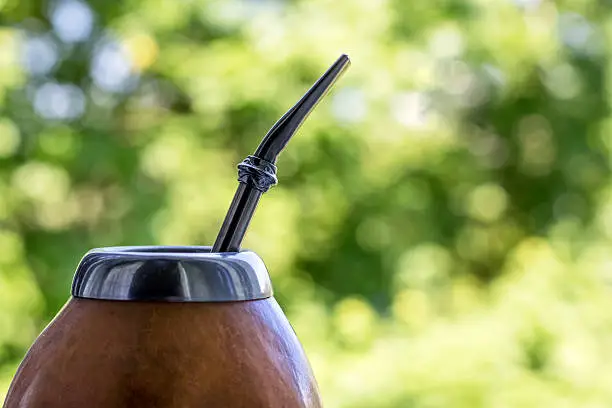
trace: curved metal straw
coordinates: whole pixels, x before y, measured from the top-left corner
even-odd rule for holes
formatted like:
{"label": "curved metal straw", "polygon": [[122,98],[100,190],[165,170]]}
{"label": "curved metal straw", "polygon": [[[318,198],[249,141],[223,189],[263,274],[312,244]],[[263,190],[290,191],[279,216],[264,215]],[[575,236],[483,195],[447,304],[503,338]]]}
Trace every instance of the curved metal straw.
{"label": "curved metal straw", "polygon": [[248,157],[238,165],[238,179],[240,183],[213,247],[212,252],[238,252],[242,241],[261,195],[277,182],[275,165],[277,157],[308,116],[350,64],[350,58],[344,53],[318,80],[309,90],[268,132],[254,154]]}

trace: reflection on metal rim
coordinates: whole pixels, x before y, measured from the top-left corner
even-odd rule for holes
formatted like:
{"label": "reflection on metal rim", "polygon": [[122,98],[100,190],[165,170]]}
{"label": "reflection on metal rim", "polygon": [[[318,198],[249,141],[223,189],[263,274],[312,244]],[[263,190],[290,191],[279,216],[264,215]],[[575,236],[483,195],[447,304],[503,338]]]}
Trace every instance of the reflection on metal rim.
{"label": "reflection on metal rim", "polygon": [[270,279],[264,263],[258,255],[250,251],[244,251],[232,253],[211,253],[211,247],[195,246],[142,246],[140,247],[110,247],[91,250],[81,260],[74,277],[72,287],[72,296],[79,298],[132,301],[203,302],[224,302],[253,300],[271,297],[273,292]]}

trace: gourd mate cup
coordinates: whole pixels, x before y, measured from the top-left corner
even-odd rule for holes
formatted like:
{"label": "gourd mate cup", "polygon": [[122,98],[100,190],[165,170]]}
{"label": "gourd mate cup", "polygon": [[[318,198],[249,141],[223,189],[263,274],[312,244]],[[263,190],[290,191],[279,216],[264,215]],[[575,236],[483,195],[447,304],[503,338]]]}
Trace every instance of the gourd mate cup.
{"label": "gourd mate cup", "polygon": [[283,312],[275,300],[268,272],[262,259],[253,252],[239,248],[261,195],[276,183],[276,158],[305,119],[349,64],[348,56],[342,55],[293,108],[288,111],[270,130],[255,153],[238,165],[240,184],[213,247],[193,246],[110,247],[91,250],[81,260],[74,275],[70,299],[30,348],[13,379],[4,404],[4,408],[112,408],[135,407],[160,408],[231,408],[235,407],[268,408],[321,407],[317,384],[301,345]]}

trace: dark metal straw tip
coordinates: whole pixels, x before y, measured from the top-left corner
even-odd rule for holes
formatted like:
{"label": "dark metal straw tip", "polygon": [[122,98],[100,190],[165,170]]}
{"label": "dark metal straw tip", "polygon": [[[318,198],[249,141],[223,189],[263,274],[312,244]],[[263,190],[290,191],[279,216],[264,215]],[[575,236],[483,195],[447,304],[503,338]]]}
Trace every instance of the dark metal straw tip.
{"label": "dark metal straw tip", "polygon": [[338,60],[346,60],[350,65],[351,61],[350,58],[348,54],[344,54],[345,53],[341,54],[341,55]]}
{"label": "dark metal straw tip", "polygon": [[308,116],[341,76],[350,64],[350,59],[347,54],[342,54],[313,85],[294,106],[285,113],[274,125],[266,135],[254,154],[254,156],[258,157],[271,163],[275,163],[277,157]]}

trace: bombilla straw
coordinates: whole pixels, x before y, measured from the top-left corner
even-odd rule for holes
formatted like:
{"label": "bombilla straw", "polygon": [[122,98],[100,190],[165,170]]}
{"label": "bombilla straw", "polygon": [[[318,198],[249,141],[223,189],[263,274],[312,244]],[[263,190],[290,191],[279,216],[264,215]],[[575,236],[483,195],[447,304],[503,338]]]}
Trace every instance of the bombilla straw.
{"label": "bombilla straw", "polygon": [[337,60],[290,110],[285,113],[268,132],[253,155],[249,156],[238,165],[238,179],[240,183],[213,247],[211,252],[239,252],[242,241],[260,198],[269,188],[277,183],[275,164],[278,156],[312,111],[350,64],[350,58],[344,53]]}

